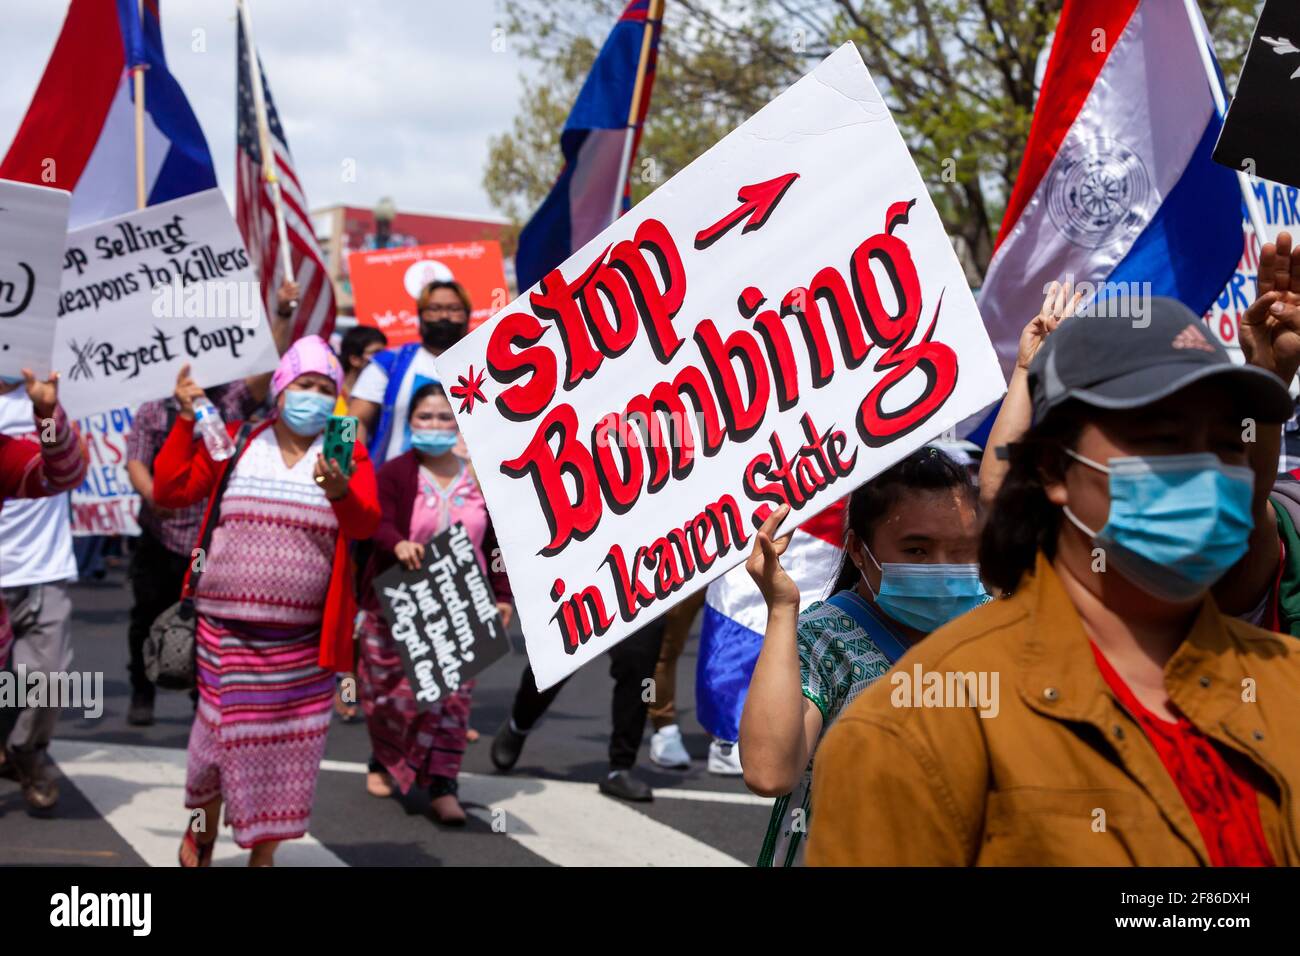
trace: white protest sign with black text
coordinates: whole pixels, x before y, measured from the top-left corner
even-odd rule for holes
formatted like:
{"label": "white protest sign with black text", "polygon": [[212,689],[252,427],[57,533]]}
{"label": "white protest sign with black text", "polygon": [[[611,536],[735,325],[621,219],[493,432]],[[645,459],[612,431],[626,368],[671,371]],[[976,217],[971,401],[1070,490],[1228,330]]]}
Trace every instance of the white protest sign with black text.
{"label": "white protest sign with black text", "polygon": [[552,685],[746,558],[759,524],[782,502],[793,506],[783,530],[804,522],[922,444],[1003,395],[1006,385],[957,258],[903,140],[854,46],[845,45],[501,312],[437,359],[493,518],[539,688]]}
{"label": "white protest sign with black text", "polygon": [[70,192],[0,179],[0,375],[18,379],[24,367],[43,378],[49,373],[60,279],[60,268],[66,235]]}
{"label": "white protest sign with black text", "polygon": [[59,397],[72,416],[83,416],[171,395],[179,369],[188,362],[198,385],[211,386],[273,369],[279,357],[263,310],[255,272],[220,190],[212,189],[91,225],[68,234],[53,359],[54,368],[63,373]]}

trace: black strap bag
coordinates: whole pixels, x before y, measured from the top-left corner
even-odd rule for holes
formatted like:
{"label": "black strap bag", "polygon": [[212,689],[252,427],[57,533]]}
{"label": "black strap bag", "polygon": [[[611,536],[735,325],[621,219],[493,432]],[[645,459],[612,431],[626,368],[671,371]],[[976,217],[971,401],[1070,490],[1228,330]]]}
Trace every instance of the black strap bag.
{"label": "black strap bag", "polygon": [[[192,596],[187,596],[161,613],[153,623],[143,645],[145,676],[158,688],[170,690],[192,690],[196,685],[196,635],[197,615]],[[233,454],[215,493],[215,503],[198,545],[199,552],[206,555],[213,532],[219,520],[221,501],[235,464],[245,450],[252,427],[246,422],[240,425]],[[201,570],[192,567],[190,594],[195,594]]]}

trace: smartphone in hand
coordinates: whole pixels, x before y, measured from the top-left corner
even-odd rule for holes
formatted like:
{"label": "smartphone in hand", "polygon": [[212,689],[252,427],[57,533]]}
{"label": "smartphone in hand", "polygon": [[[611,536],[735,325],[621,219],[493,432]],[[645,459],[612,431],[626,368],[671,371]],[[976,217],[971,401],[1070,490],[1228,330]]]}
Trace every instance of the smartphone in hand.
{"label": "smartphone in hand", "polygon": [[353,455],[360,420],[353,416],[340,416],[336,415],[331,417],[327,423],[324,435],[323,455],[327,462],[332,460],[337,462],[342,472],[350,477],[354,469]]}

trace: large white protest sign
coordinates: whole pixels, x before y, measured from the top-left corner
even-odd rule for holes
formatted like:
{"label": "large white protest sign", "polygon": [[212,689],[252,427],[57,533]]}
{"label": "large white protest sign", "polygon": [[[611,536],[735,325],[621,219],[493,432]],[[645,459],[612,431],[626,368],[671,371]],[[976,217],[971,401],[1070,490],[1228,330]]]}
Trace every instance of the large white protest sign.
{"label": "large white protest sign", "polygon": [[189,362],[198,385],[209,386],[273,369],[279,359],[269,326],[265,320],[255,271],[220,191],[215,188],[88,226],[68,234],[53,359],[55,369],[61,370],[60,399],[75,417],[141,403],[171,394],[179,368]]}
{"label": "large white protest sign", "polygon": [[0,375],[16,379],[25,367],[42,378],[49,372],[60,278],[60,267],[66,234],[70,194],[66,191],[0,179]]}
{"label": "large white protest sign", "polygon": [[747,557],[757,526],[781,503],[792,504],[787,531],[1004,392],[1003,377],[956,256],[910,155],[855,48],[847,44],[524,294],[438,359],[494,521],[539,687],[550,686]]}

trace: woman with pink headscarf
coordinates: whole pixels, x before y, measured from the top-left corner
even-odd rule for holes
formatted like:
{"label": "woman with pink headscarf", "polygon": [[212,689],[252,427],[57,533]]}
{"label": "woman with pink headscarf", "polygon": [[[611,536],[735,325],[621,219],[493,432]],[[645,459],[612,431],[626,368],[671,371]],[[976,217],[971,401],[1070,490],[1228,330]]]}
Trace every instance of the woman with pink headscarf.
{"label": "woman with pink headscarf", "polygon": [[237,845],[251,850],[249,865],[270,865],[279,842],[306,834],[329,723],[335,672],[351,668],[354,607],[347,541],[371,537],[380,519],[374,470],[362,444],[355,444],[352,475],[322,456],[324,428],[332,414],[343,376],[340,362],[322,339],[311,336],[297,340],[284,354],[270,384],[275,416],[250,428],[228,423],[232,440],[245,439],[239,454],[217,463],[194,433],[194,403],[204,395],[184,367],[174,391],[182,411],[155,461],[154,497],[160,507],[177,508],[208,499],[203,526],[213,525],[209,546],[191,565],[182,594],[195,602],[199,702],[188,745],[186,807],[202,810],[201,826],[188,827],[179,854],[183,867],[209,864],[223,804]]}

